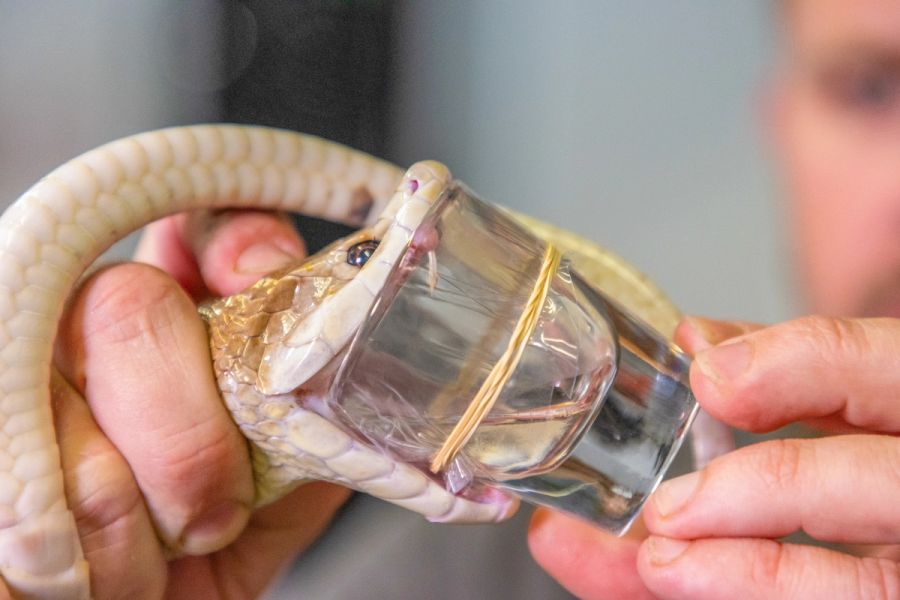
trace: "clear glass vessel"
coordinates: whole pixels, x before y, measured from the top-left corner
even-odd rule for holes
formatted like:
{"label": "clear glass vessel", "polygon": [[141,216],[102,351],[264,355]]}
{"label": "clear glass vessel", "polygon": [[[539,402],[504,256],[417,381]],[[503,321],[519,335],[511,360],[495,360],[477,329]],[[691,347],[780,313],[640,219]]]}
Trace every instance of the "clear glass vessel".
{"label": "clear glass vessel", "polygon": [[500,488],[531,502],[571,512],[617,534],[626,530],[676,454],[698,407],[687,385],[688,359],[662,336],[615,304],[584,280],[564,257],[553,275],[546,298],[519,360],[494,404],[453,458],[435,474],[431,462],[508,346],[514,330],[537,281],[547,246],[501,211],[481,201],[458,182],[448,188],[420,226],[351,345],[329,393],[331,408],[344,425],[376,447],[420,468],[455,493],[477,498],[486,486]]}

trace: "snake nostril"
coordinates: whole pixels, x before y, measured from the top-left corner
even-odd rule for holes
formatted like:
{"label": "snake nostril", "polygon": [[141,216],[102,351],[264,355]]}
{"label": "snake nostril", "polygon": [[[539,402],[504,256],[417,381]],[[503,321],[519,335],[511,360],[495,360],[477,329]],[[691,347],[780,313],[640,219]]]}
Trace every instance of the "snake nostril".
{"label": "snake nostril", "polygon": [[379,244],[378,240],[367,240],[354,245],[347,251],[347,263],[357,267],[362,267],[368,260],[376,250]]}

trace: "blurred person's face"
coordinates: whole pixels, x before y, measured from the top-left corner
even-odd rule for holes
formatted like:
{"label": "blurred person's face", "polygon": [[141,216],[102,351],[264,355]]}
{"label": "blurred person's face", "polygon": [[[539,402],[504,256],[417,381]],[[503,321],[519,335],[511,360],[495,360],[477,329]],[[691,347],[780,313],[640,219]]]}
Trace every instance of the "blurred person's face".
{"label": "blurred person's face", "polygon": [[882,315],[900,317],[900,0],[785,0],[787,52],[783,75],[778,84],[775,105],[775,128],[791,202],[791,217],[798,262],[812,311],[837,315]]}

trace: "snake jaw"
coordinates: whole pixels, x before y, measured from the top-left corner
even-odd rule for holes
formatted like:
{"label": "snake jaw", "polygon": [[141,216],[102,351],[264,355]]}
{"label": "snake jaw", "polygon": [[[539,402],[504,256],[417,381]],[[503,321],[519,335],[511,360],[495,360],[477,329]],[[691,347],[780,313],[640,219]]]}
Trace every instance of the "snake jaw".
{"label": "snake jaw", "polygon": [[351,280],[341,291],[363,290],[367,302],[357,304],[354,297],[346,294],[328,299],[311,315],[297,324],[293,331],[280,343],[267,347],[258,370],[257,387],[263,394],[270,395],[288,393],[300,387],[314,376],[345,347],[355,332],[362,323],[373,299],[364,286]]}

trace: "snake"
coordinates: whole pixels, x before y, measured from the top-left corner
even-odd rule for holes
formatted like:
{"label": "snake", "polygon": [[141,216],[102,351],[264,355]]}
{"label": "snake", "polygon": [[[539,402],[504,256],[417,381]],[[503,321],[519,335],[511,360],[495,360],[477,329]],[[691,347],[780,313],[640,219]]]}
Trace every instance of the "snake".
{"label": "snake", "polygon": [[111,142],[61,165],[30,188],[0,216],[0,576],[13,597],[90,598],[90,576],[72,513],[67,505],[50,401],[54,341],[65,303],[87,268],[112,244],[152,221],[183,211],[248,207],[295,212],[352,226],[359,230],[304,260],[265,277],[245,291],[204,305],[201,312],[208,328],[213,365],[223,401],[249,445],[258,505],[270,502],[310,479],[332,481],[419,513],[434,522],[492,522],[507,519],[517,508],[517,500],[501,493],[464,496],[451,493],[432,476],[389,455],[334,422],[324,405],[322,384],[361,324],[399,257],[411,243],[417,226],[453,178],[446,166],[434,161],[420,162],[405,170],[378,158],[314,136],[263,127],[232,125],[198,125],[147,132]]}

